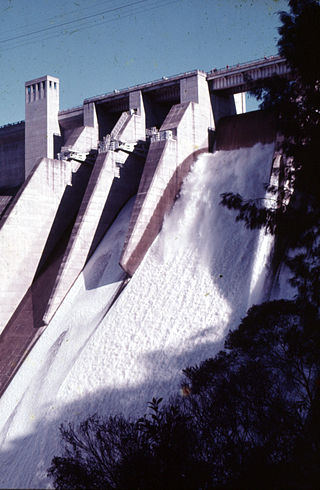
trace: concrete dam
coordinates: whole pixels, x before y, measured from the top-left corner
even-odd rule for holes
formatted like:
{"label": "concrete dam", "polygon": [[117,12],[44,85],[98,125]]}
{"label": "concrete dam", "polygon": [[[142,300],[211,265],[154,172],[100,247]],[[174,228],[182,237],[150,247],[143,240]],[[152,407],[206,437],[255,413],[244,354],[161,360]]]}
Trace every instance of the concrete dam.
{"label": "concrete dam", "polygon": [[222,346],[228,330],[236,327],[251,305],[287,292],[283,281],[273,286],[269,261],[274,240],[262,230],[247,230],[242,223],[235,222],[234,214],[219,204],[221,192],[238,192],[248,198],[268,198],[264,185],[271,181],[275,186],[282,157],[277,148],[277,136],[273,117],[260,111],[244,114],[244,96],[233,96],[248,89],[248,72],[257,85],[274,73],[291,76],[284,59],[272,58],[207,73],[195,71],[84,100],[82,107],[59,111],[59,79],[47,76],[25,83],[26,120],[0,129],[1,220],[0,225],[1,268],[0,405],[0,487],[5,488],[43,488],[49,485],[46,472],[53,456],[60,454],[58,426],[63,421],[79,422],[93,413],[141,415],[152,396],[167,398],[178,391],[181,370],[214,355]]}
{"label": "concrete dam", "polygon": [[276,73],[282,76],[290,76],[285,60],[275,56],[225,69],[208,72],[194,71],[84,100],[82,107],[59,111],[59,79],[48,75],[25,83],[25,121],[0,128],[0,243],[1,250],[0,313],[0,393],[4,392],[33,346],[50,323],[75,282],[121,211],[131,202],[130,216],[119,260],[122,278],[113,294],[108,309],[127,282],[135,273],[158,234],[181,189],[182,182],[199,156],[209,151],[222,151],[253,147],[256,143],[271,144],[277,139],[271,117],[260,112],[235,115],[244,111],[244,92],[248,87],[248,79],[257,84]]}

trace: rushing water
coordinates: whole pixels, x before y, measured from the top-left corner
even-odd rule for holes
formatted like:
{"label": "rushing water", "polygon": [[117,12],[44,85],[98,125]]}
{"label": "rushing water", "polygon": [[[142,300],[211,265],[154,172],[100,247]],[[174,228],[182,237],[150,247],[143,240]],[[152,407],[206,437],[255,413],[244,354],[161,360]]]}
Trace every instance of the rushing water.
{"label": "rushing water", "polygon": [[108,233],[54,318],[30,354],[0,401],[1,419],[0,434],[1,486],[6,487],[43,487],[49,484],[46,478],[46,471],[53,455],[59,453],[58,426],[62,420],[80,421],[95,412],[105,414],[121,412],[132,415],[140,414],[154,395],[166,398],[179,391],[179,379],[182,369],[214,355],[223,345],[223,341],[228,330],[237,326],[251,304],[263,300],[263,285],[268,269],[268,258],[272,243],[271,238],[260,231],[248,231],[243,224],[235,222],[234,213],[219,205],[221,192],[238,192],[248,198],[263,198],[265,194],[264,186],[269,180],[274,145],[258,145],[250,148],[204,155],[197,162],[185,181],[180,196],[170,214],[165,220],[164,226],[135,275],[106,316],[104,312],[114,293],[115,285],[122,279],[122,273],[117,264],[129,219],[132,203],[124,210]]}

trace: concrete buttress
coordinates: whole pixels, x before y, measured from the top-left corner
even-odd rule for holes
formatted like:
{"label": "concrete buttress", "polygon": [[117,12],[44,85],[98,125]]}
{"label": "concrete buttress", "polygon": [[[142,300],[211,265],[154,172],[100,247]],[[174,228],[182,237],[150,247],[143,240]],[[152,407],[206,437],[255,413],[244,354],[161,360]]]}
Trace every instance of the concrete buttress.
{"label": "concrete buttress", "polygon": [[206,81],[205,74],[199,72],[193,76],[180,81],[180,103],[172,106],[158,133],[152,137],[146,163],[135,203],[123,252],[119,263],[128,274],[133,275],[151,244],[159,232],[165,215],[171,208],[180,189],[183,179],[189,171],[192,164],[200,153],[208,150],[208,128],[213,126],[213,118],[208,87]]}
{"label": "concrete buttress", "polygon": [[[98,155],[70,237],[69,243],[61,264],[57,277],[43,320],[47,325],[52,317],[106,231],[113,221],[123,206],[137,191],[145,159],[120,151],[107,149]],[[134,142],[145,137],[145,123],[144,112],[141,107],[134,113],[123,112],[111,133],[111,139]],[[136,106],[140,104],[141,94],[133,99],[132,104]]]}
{"label": "concrete buttress", "polygon": [[73,166],[71,162],[63,162],[56,160],[44,158],[38,164],[31,173],[1,221],[0,228],[0,268],[1,272],[0,291],[0,332],[2,331],[27,291],[31,284],[43,253],[53,223],[62,198],[66,190],[67,186],[71,185]]}

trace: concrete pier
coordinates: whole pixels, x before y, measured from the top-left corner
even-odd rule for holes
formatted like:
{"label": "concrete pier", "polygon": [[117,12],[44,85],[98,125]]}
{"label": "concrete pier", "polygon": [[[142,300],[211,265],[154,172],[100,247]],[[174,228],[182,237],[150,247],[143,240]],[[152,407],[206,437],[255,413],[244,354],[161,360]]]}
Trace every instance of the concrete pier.
{"label": "concrete pier", "polygon": [[73,168],[71,162],[63,162],[45,158],[40,161],[31,174],[5,214],[0,224],[0,268],[1,272],[0,291],[0,330],[1,332],[30,286],[45,248],[48,237],[61,201],[67,187],[71,185]]}
{"label": "concrete pier", "polygon": [[99,155],[90,179],[75,222],[67,248],[64,255],[46,311],[43,318],[44,324],[48,323],[80,272],[85,265],[92,242],[94,236],[103,210],[106,198],[110,190],[114,176],[113,154],[109,151],[108,153]]}
{"label": "concrete pier", "polygon": [[173,106],[162,125],[159,132],[152,137],[149,152],[136,199],[123,252],[119,263],[128,274],[133,275],[148,249],[160,230],[166,213],[170,210],[179,191],[183,180],[195,160],[200,153],[208,150],[208,128],[213,126],[213,117],[211,108],[210,97],[204,74],[198,71],[195,76],[181,80],[180,93],[181,103]]}
{"label": "concrete pier", "polygon": [[[49,322],[101,239],[123,206],[137,191],[145,159],[121,150],[117,151],[106,148],[98,156],[75,222],[67,248],[63,258],[47,308],[43,318],[44,324]],[[111,132],[110,139],[117,140],[129,141],[133,144],[145,137],[145,119],[141,97],[139,93],[133,96],[130,102],[136,112],[132,113],[126,111],[122,114]]]}

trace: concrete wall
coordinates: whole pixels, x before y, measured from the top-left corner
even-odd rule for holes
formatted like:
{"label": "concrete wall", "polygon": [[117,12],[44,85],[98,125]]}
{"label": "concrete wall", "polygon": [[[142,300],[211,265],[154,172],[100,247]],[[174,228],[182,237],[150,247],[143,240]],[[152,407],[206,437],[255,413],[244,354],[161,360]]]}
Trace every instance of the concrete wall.
{"label": "concrete wall", "polygon": [[66,148],[74,150],[81,152],[88,152],[92,149],[97,149],[98,140],[99,136],[98,134],[99,132],[97,118],[95,104],[91,103],[89,104],[84,104],[83,111],[83,125],[65,131],[64,136],[64,141],[61,149]]}
{"label": "concrete wall", "polygon": [[9,125],[0,129],[0,189],[16,187],[20,185],[24,182],[25,174],[25,124],[23,122],[17,124]]}
{"label": "concrete wall", "polygon": [[68,138],[65,142],[61,149],[66,149],[75,150],[81,152],[88,152],[92,149],[97,149],[98,137],[97,128],[86,126],[82,126],[72,130]]}
{"label": "concrete wall", "polygon": [[[126,238],[123,252],[120,261],[120,265],[128,274],[133,275],[136,269],[141,262],[146,252],[159,231],[165,211],[164,207],[168,211],[171,204],[167,201],[159,212],[158,205],[170,180],[177,167],[177,144],[175,140],[162,140],[151,142],[145,167],[138,191],[129,225],[128,234]],[[174,200],[175,194],[172,197]]]}
{"label": "concrete wall", "polygon": [[222,118],[217,125],[215,139],[215,150],[231,150],[246,147],[250,147],[259,142],[265,144],[275,141],[276,132],[274,116],[270,113],[259,111],[254,111],[248,113]]}
{"label": "concrete wall", "polygon": [[215,126],[217,125],[219,120],[224,117],[233,115],[237,114],[235,100],[233,94],[213,93],[211,96],[211,101],[214,118]]}
{"label": "concrete wall", "polygon": [[85,264],[102,211],[114,177],[114,171],[113,152],[109,152],[100,154],[97,159],[77,216],[66,251],[59,270],[51,296],[48,302],[48,306],[44,315],[44,323],[48,323]]}
{"label": "concrete wall", "polygon": [[0,333],[26,293],[31,284],[43,253],[53,223],[62,198],[66,189],[72,182],[72,166],[70,162],[62,162],[46,158],[41,160],[29,177],[3,217],[0,226],[0,269],[1,273],[0,288]]}

